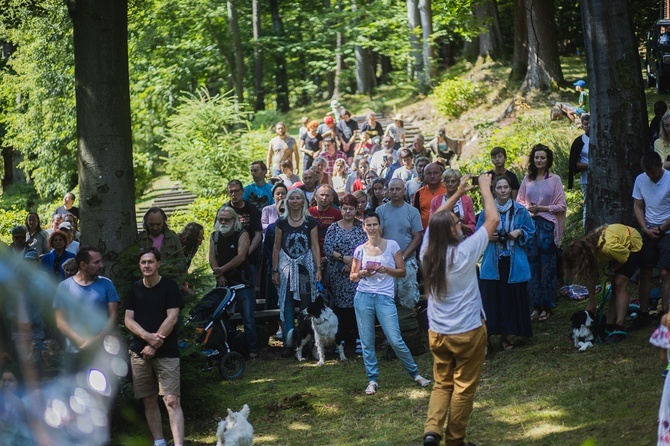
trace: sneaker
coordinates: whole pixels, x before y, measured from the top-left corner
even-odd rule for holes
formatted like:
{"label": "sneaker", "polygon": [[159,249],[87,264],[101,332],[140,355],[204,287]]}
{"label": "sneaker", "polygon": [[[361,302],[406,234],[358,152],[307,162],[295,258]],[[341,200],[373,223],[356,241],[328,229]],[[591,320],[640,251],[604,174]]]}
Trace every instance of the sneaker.
{"label": "sneaker", "polygon": [[431,382],[432,381],[428,379],[421,376],[422,375],[417,374],[414,378],[414,381],[418,383],[421,387],[427,387]]}
{"label": "sneaker", "polygon": [[280,329],[276,332],[275,337],[278,340],[282,340],[283,338],[283,333],[281,329]]}
{"label": "sneaker", "polygon": [[441,440],[441,436],[438,434],[434,432],[428,432],[424,434],[423,441],[423,445],[426,446],[439,446]]}
{"label": "sneaker", "polygon": [[368,385],[365,390],[365,393],[368,395],[372,395],[376,394],[378,387],[378,383],[375,381],[370,381]]}
{"label": "sneaker", "polygon": [[651,320],[649,312],[639,312],[636,318],[632,322],[629,328],[629,332],[630,331],[641,329],[647,327],[651,324]]}
{"label": "sneaker", "polygon": [[356,341],[355,355],[362,355],[362,345],[361,340],[357,338]]}

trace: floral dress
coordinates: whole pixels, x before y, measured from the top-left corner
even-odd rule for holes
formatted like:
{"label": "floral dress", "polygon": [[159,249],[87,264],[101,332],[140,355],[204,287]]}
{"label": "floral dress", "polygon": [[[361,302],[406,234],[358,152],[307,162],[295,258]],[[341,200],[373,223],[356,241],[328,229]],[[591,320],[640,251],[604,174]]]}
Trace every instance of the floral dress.
{"label": "floral dress", "polygon": [[[657,446],[670,446],[670,380],[666,377],[659,409],[658,439]],[[670,332],[664,325],[660,325],[653,333],[650,339],[650,343],[655,346],[663,349],[670,350]]]}
{"label": "floral dress", "polygon": [[[359,222],[352,229],[342,229],[339,224],[335,223],[328,228],[325,239],[324,246],[324,255],[330,259],[334,251],[346,256],[352,256],[355,248],[367,241],[367,237]],[[335,299],[335,306],[341,308],[353,308],[354,298],[356,290],[356,284],[349,279],[349,272],[341,272],[345,265],[344,263],[336,260],[329,260],[327,267],[327,276],[330,290],[333,294]]]}

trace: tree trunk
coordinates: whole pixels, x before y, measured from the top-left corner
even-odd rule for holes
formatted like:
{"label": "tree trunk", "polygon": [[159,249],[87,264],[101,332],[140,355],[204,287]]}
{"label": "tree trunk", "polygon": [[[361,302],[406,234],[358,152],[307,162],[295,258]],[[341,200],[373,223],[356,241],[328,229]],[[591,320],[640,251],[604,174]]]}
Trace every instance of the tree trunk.
{"label": "tree trunk", "polygon": [[418,3],[418,0],[407,0],[407,11],[409,30],[409,34],[413,64],[411,72],[411,77],[414,79],[418,79],[419,74],[423,71],[423,52],[421,41],[419,36],[422,31],[421,28],[421,20]]}
{"label": "tree trunk", "polygon": [[591,123],[589,153],[589,177],[586,202],[587,209],[586,229],[590,230],[606,223],[634,224],[633,202],[631,191],[636,175],[640,170],[640,159],[645,150],[646,139],[640,137],[640,129],[648,128],[646,102],[636,39],[627,0],[582,0],[581,5],[590,92]]}
{"label": "tree trunk", "polygon": [[498,12],[495,0],[487,0],[483,2],[477,3],[473,6],[473,11],[476,18],[482,23],[486,23],[488,32],[479,35],[479,57],[489,57],[495,60],[502,56],[503,50],[502,36],[500,29]]}
{"label": "tree trunk", "polygon": [[469,41],[465,40],[463,44],[463,49],[462,51],[464,59],[471,62],[475,62],[478,56],[479,52],[479,36],[473,38]]}
{"label": "tree trunk", "polygon": [[233,81],[236,95],[238,102],[242,103],[244,100],[244,77],[245,73],[244,58],[242,47],[241,38],[239,30],[237,8],[234,0],[227,0],[228,26],[233,48],[234,58],[234,68],[231,72],[233,75]]}
{"label": "tree trunk", "polygon": [[344,68],[344,59],[342,54],[342,50],[343,40],[342,33],[338,31],[336,35],[336,64],[334,79],[334,89],[332,97],[339,98],[340,94],[340,89],[341,75]]}
{"label": "tree trunk", "polygon": [[252,0],[253,31],[254,47],[254,93],[255,97],[254,106],[254,111],[265,110],[265,94],[263,86],[263,78],[264,74],[263,69],[263,52],[260,40],[262,36],[261,27],[261,9],[259,4],[259,0]]}
{"label": "tree trunk", "polygon": [[[371,81],[372,74],[368,49],[356,44],[354,47],[356,71],[356,92],[359,94],[366,94],[370,93],[372,88]],[[355,16],[358,7],[357,0],[351,0],[351,9],[354,16]],[[355,21],[353,24],[354,30],[357,25]]]}
{"label": "tree trunk", "polygon": [[[72,20],[75,63],[75,79],[79,181],[82,246],[95,246],[102,251],[108,267],[112,267],[120,252],[135,242],[137,232],[135,216],[135,189],[133,169],[129,85],[127,33],[127,2],[123,0],[108,1],[78,0],[68,3]],[[115,275],[113,267],[108,275]]]}
{"label": "tree trunk", "polygon": [[[290,109],[289,98],[288,77],[286,63],[286,58],[281,52],[275,51],[274,60],[276,67],[276,99],[277,109],[281,112],[286,112]],[[284,35],[283,25],[279,11],[278,0],[269,0],[269,3],[273,26],[273,30],[276,37],[282,42]]]}
{"label": "tree trunk", "polygon": [[527,90],[537,89],[544,90],[549,90],[563,82],[563,76],[558,51],[556,36],[556,28],[554,16],[554,0],[525,0],[528,37],[528,68],[522,89]]}
{"label": "tree trunk", "polygon": [[379,84],[387,84],[390,80],[390,74],[393,69],[392,62],[390,57],[379,53],[379,59],[381,68],[381,72],[379,82]]}
{"label": "tree trunk", "polygon": [[418,4],[422,29],[422,41],[423,69],[419,79],[419,89],[425,91],[430,88],[433,75],[432,69],[433,49],[432,35],[433,31],[432,22],[432,11],[431,0],[419,0],[419,4]]}
{"label": "tree trunk", "polygon": [[528,64],[528,31],[526,21],[526,15],[525,0],[514,0],[514,45],[512,66],[512,70],[510,74],[510,81],[522,81],[526,76]]}

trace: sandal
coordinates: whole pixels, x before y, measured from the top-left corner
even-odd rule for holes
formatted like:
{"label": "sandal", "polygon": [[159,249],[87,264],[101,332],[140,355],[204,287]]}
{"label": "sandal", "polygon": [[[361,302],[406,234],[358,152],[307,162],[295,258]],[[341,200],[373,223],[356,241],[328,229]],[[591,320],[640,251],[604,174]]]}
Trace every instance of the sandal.
{"label": "sandal", "polygon": [[414,381],[418,383],[421,387],[427,387],[431,382],[432,381],[428,379],[421,376],[422,375],[417,374],[414,378]]}
{"label": "sandal", "polygon": [[370,381],[368,385],[365,390],[365,393],[368,395],[372,395],[376,394],[378,386],[378,383],[375,381]]}
{"label": "sandal", "polygon": [[623,341],[629,334],[625,331],[624,331],[623,327],[617,325],[613,325],[611,330],[605,330],[606,337],[603,343],[610,344],[614,344]]}
{"label": "sandal", "polygon": [[551,312],[546,311],[542,311],[542,312],[538,318],[538,321],[547,321],[550,317],[551,316]]}
{"label": "sandal", "polygon": [[424,434],[423,441],[423,445],[426,446],[437,446],[439,445],[441,440],[441,436],[438,434],[434,432],[428,432]]}
{"label": "sandal", "polygon": [[514,345],[509,341],[508,340],[504,340],[503,342],[502,340],[500,346],[503,351],[508,351],[512,349],[513,349]]}

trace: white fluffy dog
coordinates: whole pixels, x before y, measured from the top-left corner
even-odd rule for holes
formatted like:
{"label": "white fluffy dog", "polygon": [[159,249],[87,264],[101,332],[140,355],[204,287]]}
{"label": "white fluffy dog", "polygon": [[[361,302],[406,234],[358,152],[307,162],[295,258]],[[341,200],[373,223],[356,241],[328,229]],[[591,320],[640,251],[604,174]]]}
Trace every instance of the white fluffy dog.
{"label": "white fluffy dog", "polygon": [[250,410],[249,406],[245,404],[240,412],[232,412],[230,408],[228,410],[228,416],[219,422],[217,433],[217,446],[252,446],[253,440],[253,427],[248,421]]}
{"label": "white fluffy dog", "polygon": [[321,366],[325,364],[325,347],[334,344],[337,346],[340,361],[346,361],[346,358],[341,340],[337,339],[338,327],[338,319],[332,309],[327,306],[321,296],[317,296],[314,302],[310,303],[306,309],[302,312],[303,318],[300,323],[299,340],[296,350],[296,356],[299,361],[304,361],[302,354],[302,350],[313,338],[318,355],[318,361],[317,365]]}

